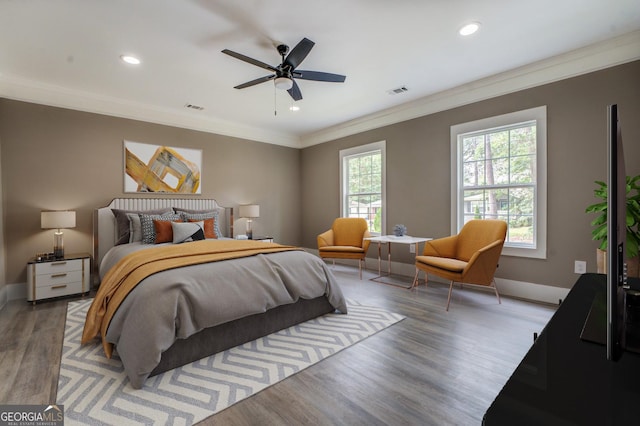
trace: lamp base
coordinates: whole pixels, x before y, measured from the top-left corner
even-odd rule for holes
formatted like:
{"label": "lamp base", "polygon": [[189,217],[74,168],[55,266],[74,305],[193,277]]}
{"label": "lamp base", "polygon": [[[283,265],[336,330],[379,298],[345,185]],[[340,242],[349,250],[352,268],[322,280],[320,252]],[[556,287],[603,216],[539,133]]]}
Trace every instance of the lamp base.
{"label": "lamp base", "polygon": [[54,258],[59,259],[64,258],[64,253],[63,232],[59,230],[55,232],[54,233],[54,251],[53,249]]}
{"label": "lamp base", "polygon": [[252,221],[251,219],[247,219],[246,228],[246,234],[248,239],[251,240],[252,238],[253,233],[252,230]]}
{"label": "lamp base", "polygon": [[55,259],[60,259],[64,258],[64,249],[59,247],[54,247],[53,255]]}

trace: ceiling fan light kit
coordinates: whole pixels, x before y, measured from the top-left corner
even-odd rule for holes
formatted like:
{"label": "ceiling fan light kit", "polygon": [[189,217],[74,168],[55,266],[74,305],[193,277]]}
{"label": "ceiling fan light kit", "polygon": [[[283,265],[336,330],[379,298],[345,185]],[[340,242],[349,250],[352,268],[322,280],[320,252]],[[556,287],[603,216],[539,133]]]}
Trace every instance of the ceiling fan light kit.
{"label": "ceiling fan light kit", "polygon": [[256,85],[267,81],[274,80],[274,84],[277,89],[286,90],[294,101],[302,100],[302,95],[296,79],[326,82],[344,82],[347,76],[315,71],[309,71],[297,70],[297,68],[310,52],[315,43],[307,38],[303,38],[290,52],[288,46],[283,44],[277,46],[277,50],[282,59],[281,65],[273,66],[228,49],[221,50],[222,52],[235,58],[259,67],[273,72],[273,74],[258,78],[234,87],[237,89],[242,89]]}
{"label": "ceiling fan light kit", "polygon": [[293,81],[291,78],[283,77],[278,77],[274,79],[274,84],[277,89],[282,90],[288,90],[292,88],[293,86]]}

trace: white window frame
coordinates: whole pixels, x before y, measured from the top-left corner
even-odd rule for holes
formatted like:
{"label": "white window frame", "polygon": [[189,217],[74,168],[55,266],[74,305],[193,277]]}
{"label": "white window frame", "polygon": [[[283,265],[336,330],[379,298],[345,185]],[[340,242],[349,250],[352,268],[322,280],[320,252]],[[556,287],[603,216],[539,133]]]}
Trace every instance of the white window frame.
{"label": "white window frame", "polygon": [[351,157],[360,155],[376,151],[380,151],[382,164],[381,169],[382,188],[381,189],[381,207],[382,211],[381,216],[381,233],[371,232],[372,236],[385,235],[386,231],[386,140],[376,142],[341,150],[339,151],[340,171],[340,211],[342,217],[348,217],[348,210],[347,212],[348,205],[347,201],[348,193],[348,183],[346,180],[347,174],[347,159]]}
{"label": "white window frame", "polygon": [[534,214],[535,218],[534,233],[534,247],[520,247],[505,243],[502,255],[546,259],[547,249],[547,115],[546,106],[538,107],[451,126],[451,209],[452,213],[451,228],[452,234],[457,234],[462,227],[464,219],[462,176],[461,159],[462,155],[461,148],[462,136],[470,133],[486,131],[493,129],[532,121],[536,121],[536,149],[537,171],[534,201]]}

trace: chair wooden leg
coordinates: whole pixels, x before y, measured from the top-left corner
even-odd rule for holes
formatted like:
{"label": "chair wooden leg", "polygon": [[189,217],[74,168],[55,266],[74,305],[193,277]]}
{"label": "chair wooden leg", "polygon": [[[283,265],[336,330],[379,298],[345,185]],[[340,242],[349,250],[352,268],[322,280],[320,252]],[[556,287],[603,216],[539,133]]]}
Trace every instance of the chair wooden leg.
{"label": "chair wooden leg", "polygon": [[359,277],[361,281],[362,279],[362,259],[358,259],[359,273]]}
{"label": "chair wooden leg", "polygon": [[447,303],[446,307],[446,311],[450,310],[449,309],[450,302],[451,298],[454,281],[453,280],[450,282],[450,286],[449,290]]}
{"label": "chair wooden leg", "polygon": [[416,267],[416,271],[412,284],[411,289],[412,289],[418,286],[419,276],[419,271],[421,271],[417,268]]}
{"label": "chair wooden leg", "polygon": [[498,300],[499,304],[501,304],[501,300],[500,296],[498,292],[497,285],[495,279],[495,277],[492,281],[496,296]]}

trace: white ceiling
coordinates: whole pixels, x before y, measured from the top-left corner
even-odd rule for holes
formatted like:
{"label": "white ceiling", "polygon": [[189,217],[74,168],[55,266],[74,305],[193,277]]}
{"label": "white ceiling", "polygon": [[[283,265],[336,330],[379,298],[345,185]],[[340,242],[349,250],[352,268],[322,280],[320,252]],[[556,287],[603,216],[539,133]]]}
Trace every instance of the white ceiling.
{"label": "white ceiling", "polygon": [[[0,97],[5,97],[174,125],[284,145],[302,147],[437,110],[640,58],[640,2],[636,0],[347,0],[299,1],[269,0],[0,0]],[[276,66],[281,60],[274,46],[283,42],[293,48],[304,36],[317,43],[299,68],[347,75],[346,83],[298,82],[304,98],[296,103],[301,111],[289,112],[292,101],[286,92],[275,90],[271,82],[240,90],[232,87],[270,72],[220,53],[224,47]],[[465,39],[456,31],[470,20],[482,23],[480,31]],[[119,56],[133,53],[143,61],[139,66],[124,65]],[[387,91],[403,86],[409,91],[393,96]],[[203,111],[187,109],[184,104],[203,106]]]}

